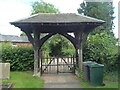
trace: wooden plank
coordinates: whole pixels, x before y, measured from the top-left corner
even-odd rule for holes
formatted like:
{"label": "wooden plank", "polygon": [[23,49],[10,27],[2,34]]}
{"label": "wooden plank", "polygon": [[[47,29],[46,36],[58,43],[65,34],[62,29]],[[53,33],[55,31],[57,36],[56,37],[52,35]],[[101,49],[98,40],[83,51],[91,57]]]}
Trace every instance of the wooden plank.
{"label": "wooden plank", "polygon": [[67,62],[66,62],[64,58],[61,58],[66,64],[69,68],[71,68]]}
{"label": "wooden plank", "polygon": [[[43,59],[49,59],[50,58],[52,60],[46,65],[46,63],[44,63],[42,64],[42,67],[46,67],[42,70],[43,71],[43,73],[52,73],[53,72],[59,73],[59,72],[71,72],[72,74],[73,70],[72,69],[73,66],[74,66],[74,63],[72,63],[73,61],[72,59],[70,60],[70,58],[73,58],[73,57],[68,57],[67,58],[65,57],[63,58],[61,57],[60,59],[58,56],[57,58],[52,58],[50,57],[48,58],[48,57]],[[67,61],[69,59],[70,62],[69,63]],[[52,68],[50,69],[50,68]],[[64,59],[64,60],[63,59]],[[55,60],[56,60],[56,61]],[[62,60],[62,61],[61,61]],[[71,60],[72,60],[72,61]],[[59,62],[60,61],[60,62]],[[67,63],[67,64],[66,63]],[[48,70],[47,70],[48,69]],[[52,70],[51,70],[52,69]]]}
{"label": "wooden plank", "polygon": [[54,58],[48,63],[50,64],[46,65],[45,69],[42,71],[45,71],[54,59]]}
{"label": "wooden plank", "polygon": [[[45,58],[46,62],[46,65],[48,65],[49,57],[48,59],[48,55],[46,60]],[[49,69],[50,68],[47,68],[47,72]]]}

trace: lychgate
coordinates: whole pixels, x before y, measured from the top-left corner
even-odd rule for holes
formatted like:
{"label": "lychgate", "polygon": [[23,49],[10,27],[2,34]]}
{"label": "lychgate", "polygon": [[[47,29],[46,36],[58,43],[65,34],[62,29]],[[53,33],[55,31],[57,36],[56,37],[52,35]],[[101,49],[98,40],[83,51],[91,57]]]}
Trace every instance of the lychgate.
{"label": "lychgate", "polygon": [[[76,67],[79,67],[80,70],[82,70],[82,61],[83,63],[82,48],[83,43],[87,38],[88,34],[95,28],[105,23],[105,21],[82,15],[73,13],[62,13],[58,14],[50,13],[52,14],[46,13],[40,13],[35,15],[34,15],[24,19],[18,20],[20,21],[11,22],[11,24],[15,26],[20,28],[21,30],[21,31],[25,32],[28,37],[29,40],[32,44],[34,48],[34,75],[37,75],[38,71],[42,72],[40,68],[42,68],[42,66],[40,65],[38,65],[39,59],[39,53],[40,49],[44,42],[52,36],[56,34],[58,34],[62,35],[67,38],[67,39],[71,41],[71,42],[74,46],[76,50]],[[41,39],[40,35],[42,33],[47,33],[49,34],[42,38]],[[68,33],[72,33],[75,35],[73,36]]]}

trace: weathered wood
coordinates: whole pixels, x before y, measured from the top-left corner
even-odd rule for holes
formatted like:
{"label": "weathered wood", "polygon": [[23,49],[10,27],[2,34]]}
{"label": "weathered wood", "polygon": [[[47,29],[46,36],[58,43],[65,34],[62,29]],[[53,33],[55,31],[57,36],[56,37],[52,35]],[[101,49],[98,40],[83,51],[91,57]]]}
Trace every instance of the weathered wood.
{"label": "weathered wood", "polygon": [[58,63],[59,65],[58,61],[59,63],[59,58],[57,56],[57,75],[59,72],[59,68]]}
{"label": "weathered wood", "polygon": [[82,43],[84,42],[82,42],[78,45],[80,45],[78,49],[78,56],[79,64],[78,62],[80,70],[82,71],[83,58],[82,47]]}
{"label": "weathered wood", "polygon": [[25,32],[27,36],[29,41],[30,41],[30,44],[31,42],[34,48],[34,41],[32,36],[30,32]]}
{"label": "weathered wood", "polygon": [[76,42],[77,40],[76,45],[76,63],[80,70],[82,71],[83,57],[82,53],[82,49],[83,37],[83,32],[76,32],[78,33],[74,33],[75,37]]}
{"label": "weathered wood", "polygon": [[53,60],[54,62],[54,58],[53,57],[47,65],[45,64],[46,67],[45,68],[43,71],[44,72],[48,67],[48,65],[49,67],[52,62]]}
{"label": "weathered wood", "polygon": [[[66,33],[58,33],[61,35],[65,37],[69,40],[70,40],[70,42],[74,45],[72,46],[76,47],[76,42],[75,38],[70,35]],[[40,48],[41,48],[45,41],[51,37],[52,36],[56,34],[57,33],[49,33],[49,34],[39,40],[39,44]]]}
{"label": "weathered wood", "polygon": [[[84,32],[86,33],[82,32],[76,32],[74,33],[75,37],[72,36],[67,33],[58,33],[58,34],[62,35],[68,39],[68,41],[69,39],[75,48],[76,50],[76,65],[77,63],[76,67],[77,65],[81,71],[82,69],[83,57],[82,53],[82,49],[83,41],[84,43],[87,39],[87,35],[88,37],[89,32]],[[48,39],[52,36],[56,34],[56,33],[50,33],[44,37],[40,39],[40,33],[35,31],[33,31],[34,37],[34,39],[31,34],[32,33],[26,32],[26,36],[27,35],[29,40],[32,44],[34,48],[34,74],[36,75],[38,71],[39,66],[41,65],[41,60],[39,63],[39,52],[41,47],[47,39]]]}
{"label": "weathered wood", "polygon": [[41,61],[40,59],[40,73],[42,76],[42,72],[43,68],[42,67],[43,59],[44,58],[40,57]]}
{"label": "weathered wood", "polygon": [[66,33],[59,33],[59,34],[64,36],[65,37],[72,43],[75,48],[76,48],[76,41],[74,37]]}
{"label": "weathered wood", "polygon": [[[38,15],[30,17],[30,18],[25,19],[14,22],[11,22],[11,24],[20,28],[21,28],[22,31],[25,32],[28,37],[29,40],[32,44],[34,48],[34,74],[36,74],[38,70],[38,64],[39,54],[39,50],[45,41],[53,35],[57,33],[64,33],[60,35],[66,36],[65,37],[69,40],[70,40],[72,44],[73,44],[76,49],[76,56],[77,60],[76,62],[82,70],[82,46],[84,42],[87,38],[88,34],[88,32],[90,32],[96,27],[101,25],[106,22],[105,21],[94,19],[89,17],[85,17],[80,15],[72,14],[64,14],[66,15],[60,14],[48,14],[42,15],[44,14],[38,14]],[[40,33],[49,33],[48,35],[40,39],[39,36]],[[75,33],[75,38],[70,35],[66,34],[69,33]],[[32,37],[31,33],[34,33],[34,37]],[[72,21],[71,18],[74,18]],[[47,17],[47,19],[44,18]],[[36,19],[37,17],[39,19]],[[35,16],[36,18],[34,18]],[[51,18],[52,16],[52,20]],[[61,18],[58,18],[59,17]],[[42,19],[43,18],[45,19]],[[37,31],[39,32],[36,32]]]}
{"label": "weathered wood", "polygon": [[[26,36],[27,35],[29,40],[32,44],[34,48],[34,74],[35,76],[38,72],[38,69],[41,64],[41,60],[39,63],[39,52],[41,47],[47,39],[48,39],[52,36],[56,34],[57,33],[51,33],[40,39],[40,33],[39,33],[35,31],[33,32],[34,34],[34,39],[31,34],[32,33],[26,32]],[[89,33],[88,32],[86,33],[82,32],[81,32],[74,33],[75,37],[74,37],[66,33],[59,33],[59,34],[64,36],[65,37],[69,40],[70,40],[72,44],[73,44],[76,49],[76,63],[80,70],[82,70],[83,57],[82,54],[82,46],[83,42],[87,40],[87,37]]]}
{"label": "weathered wood", "polygon": [[56,34],[57,33],[49,33],[49,34],[39,40],[39,48],[41,48],[45,41],[51,37],[52,36]]}
{"label": "weathered wood", "polygon": [[36,76],[38,72],[38,66],[39,64],[38,65],[39,55],[39,49],[40,51],[39,46],[40,33],[39,33],[35,30],[33,31],[34,37],[34,76]]}
{"label": "weathered wood", "polygon": [[82,38],[83,36],[82,41],[84,43],[86,41],[88,36],[89,32],[83,32]]}
{"label": "weathered wood", "polygon": [[[53,57],[55,58],[48,57],[50,58],[47,57],[41,59],[43,59],[43,61],[47,59],[49,60],[49,59],[51,60],[47,62],[49,63],[47,65],[46,62],[42,62],[42,66],[41,64],[42,68],[42,70],[41,70],[43,75],[43,73],[64,73],[62,72],[66,73],[64,72],[69,73],[74,73],[74,70],[72,69],[75,69],[74,65],[75,67],[74,63],[75,64],[73,60],[74,60],[74,57],[65,57],[67,58],[61,57]],[[70,62],[67,62],[67,59],[70,59],[72,59],[68,61]]]}

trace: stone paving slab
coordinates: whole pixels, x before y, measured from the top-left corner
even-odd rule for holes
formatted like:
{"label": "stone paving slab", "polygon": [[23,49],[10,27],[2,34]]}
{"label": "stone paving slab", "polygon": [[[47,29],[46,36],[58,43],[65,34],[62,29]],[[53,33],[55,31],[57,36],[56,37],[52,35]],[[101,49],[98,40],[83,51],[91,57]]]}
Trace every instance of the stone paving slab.
{"label": "stone paving slab", "polygon": [[44,80],[45,80],[45,84],[44,88],[81,88],[80,85],[79,78],[77,78],[74,74],[68,73],[61,73],[59,74],[44,74],[40,77]]}

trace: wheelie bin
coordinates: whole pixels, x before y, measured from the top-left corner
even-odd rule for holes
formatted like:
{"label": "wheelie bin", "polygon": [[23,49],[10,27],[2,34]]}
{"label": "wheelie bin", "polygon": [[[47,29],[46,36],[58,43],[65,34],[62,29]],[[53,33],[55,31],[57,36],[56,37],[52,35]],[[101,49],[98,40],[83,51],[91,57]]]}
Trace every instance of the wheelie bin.
{"label": "wheelie bin", "polygon": [[93,63],[95,64],[90,64],[88,65],[90,69],[90,81],[91,85],[96,86],[102,86],[106,84],[103,84],[103,73],[104,65],[102,64]]}
{"label": "wheelie bin", "polygon": [[89,65],[91,64],[95,64],[95,62],[89,61],[85,61],[87,62],[83,62],[83,66],[84,76],[86,81],[90,81],[90,70]]}

